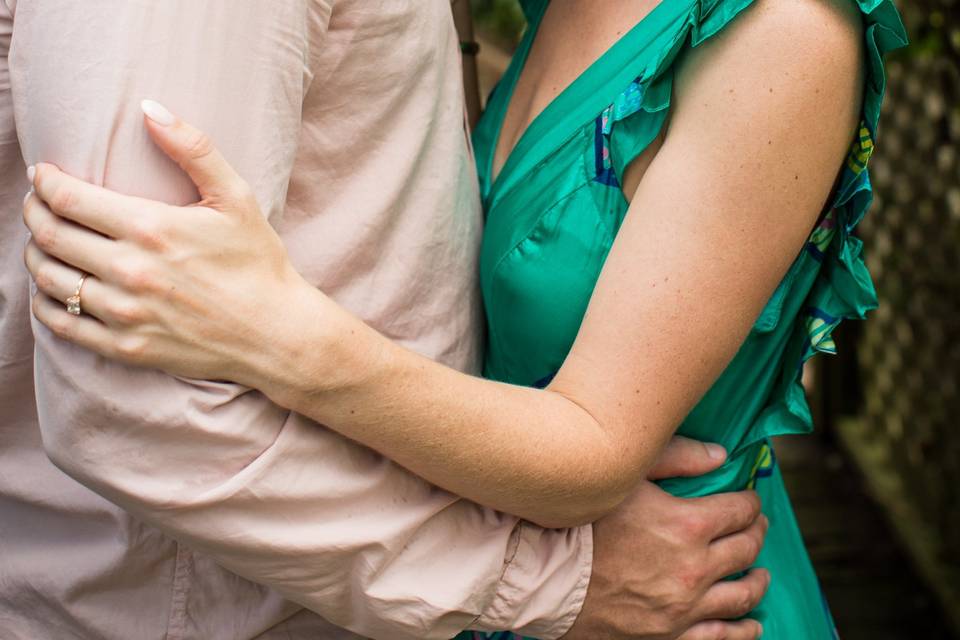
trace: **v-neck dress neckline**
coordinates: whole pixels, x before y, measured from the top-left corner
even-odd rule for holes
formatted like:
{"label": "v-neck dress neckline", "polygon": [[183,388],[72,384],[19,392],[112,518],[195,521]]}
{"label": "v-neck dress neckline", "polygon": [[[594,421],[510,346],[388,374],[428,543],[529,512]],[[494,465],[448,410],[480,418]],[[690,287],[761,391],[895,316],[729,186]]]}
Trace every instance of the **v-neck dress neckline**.
{"label": "v-neck dress neckline", "polygon": [[671,23],[686,17],[696,0],[662,0],[633,27],[624,34],[544,107],[526,127],[508,154],[497,175],[493,177],[493,165],[508,107],[529,57],[531,48],[549,4],[549,0],[535,0],[528,9],[529,22],[527,30],[487,110],[495,125],[491,144],[482,160],[481,188],[485,201],[491,202],[497,194],[508,190],[552,151],[554,145],[543,144],[544,134],[554,130],[575,130],[577,126],[589,121],[610,102],[609,94],[605,89],[611,86],[626,86],[639,75],[638,68],[643,66],[646,52],[654,51],[662,41],[650,38],[650,33],[663,33]]}

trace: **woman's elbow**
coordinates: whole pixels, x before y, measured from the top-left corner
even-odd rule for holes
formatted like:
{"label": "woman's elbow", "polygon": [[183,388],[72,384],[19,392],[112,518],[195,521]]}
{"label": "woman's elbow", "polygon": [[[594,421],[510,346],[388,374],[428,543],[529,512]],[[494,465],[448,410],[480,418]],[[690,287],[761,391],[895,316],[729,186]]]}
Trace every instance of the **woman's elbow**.
{"label": "woman's elbow", "polygon": [[529,514],[526,519],[542,527],[551,529],[576,527],[592,523],[611,513],[625,500],[636,485],[636,475],[625,470],[619,472],[608,468],[599,472],[580,474],[559,483],[551,493],[552,499],[541,500],[534,513]]}

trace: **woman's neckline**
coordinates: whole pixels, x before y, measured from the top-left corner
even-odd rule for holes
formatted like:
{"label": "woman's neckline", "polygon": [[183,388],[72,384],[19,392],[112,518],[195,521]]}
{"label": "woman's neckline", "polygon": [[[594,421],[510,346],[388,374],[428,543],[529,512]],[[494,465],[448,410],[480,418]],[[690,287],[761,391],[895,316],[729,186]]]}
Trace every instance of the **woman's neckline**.
{"label": "woman's neckline", "polygon": [[516,164],[522,148],[528,146],[532,133],[542,127],[542,123],[565,102],[586,79],[591,76],[609,55],[621,48],[658,15],[661,10],[671,5],[674,0],[661,0],[646,13],[633,27],[623,34],[544,106],[522,131],[511,149],[505,154],[503,162],[494,176],[494,163],[501,140],[503,127],[517,86],[524,71],[533,45],[550,4],[549,0],[540,0],[523,42],[517,52],[512,68],[508,70],[507,82],[498,113],[495,131],[484,161],[486,166],[486,192],[491,195],[495,187],[500,187],[501,179]]}

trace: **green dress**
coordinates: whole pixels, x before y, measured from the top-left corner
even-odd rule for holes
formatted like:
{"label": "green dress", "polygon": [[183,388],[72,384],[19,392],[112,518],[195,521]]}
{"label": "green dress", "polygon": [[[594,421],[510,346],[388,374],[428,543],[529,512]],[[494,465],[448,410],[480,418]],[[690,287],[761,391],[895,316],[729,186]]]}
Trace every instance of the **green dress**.
{"label": "green dress", "polygon": [[[752,0],[664,0],[565,90],[529,126],[492,185],[490,181],[492,159],[505,111],[549,0],[523,2],[530,27],[474,135],[486,221],[481,257],[481,282],[490,332],[484,370],[488,378],[531,386],[545,386],[560,367],[575,338],[600,271],[628,208],[620,187],[623,170],[658,134],[670,109],[675,61],[685,48],[697,46],[719,32],[752,4]],[[807,554],[770,443],[771,436],[811,432],[813,423],[800,380],[802,363],[818,352],[835,352],[831,333],[843,318],[860,318],[876,305],[875,289],[861,256],[861,242],[850,233],[869,208],[872,194],[866,165],[872,151],[884,87],[882,54],[907,43],[903,26],[891,0],[849,0],[858,4],[863,16],[867,75],[861,125],[851,133],[852,145],[831,205],[764,309],[732,362],[680,426],[678,434],[725,445],[732,454],[722,468],[705,477],[664,481],[661,486],[677,496],[697,496],[750,488],[758,490],[771,526],[757,565],[772,571],[772,585],[759,607],[750,615],[763,623],[767,640],[827,640],[836,637],[834,625]],[[488,634],[465,632],[460,638],[511,637],[510,633]]]}

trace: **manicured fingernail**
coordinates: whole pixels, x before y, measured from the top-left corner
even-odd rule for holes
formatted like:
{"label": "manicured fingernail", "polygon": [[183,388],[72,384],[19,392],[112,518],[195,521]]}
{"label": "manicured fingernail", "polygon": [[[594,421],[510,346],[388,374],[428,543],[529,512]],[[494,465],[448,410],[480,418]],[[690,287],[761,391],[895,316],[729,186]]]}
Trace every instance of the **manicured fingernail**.
{"label": "manicured fingernail", "polygon": [[32,189],[28,191],[27,192],[23,199],[23,204],[25,204],[32,194],[33,193]]}
{"label": "manicured fingernail", "polygon": [[29,183],[33,183],[36,171],[34,164],[27,167],[26,173]]}
{"label": "manicured fingernail", "polygon": [[709,443],[706,446],[708,453],[711,458],[721,460],[726,458],[727,454],[726,449],[722,446],[717,444]]}
{"label": "manicured fingernail", "polygon": [[146,116],[161,126],[168,126],[173,124],[176,120],[175,116],[161,104],[152,100],[146,99],[141,102],[141,109]]}
{"label": "manicured fingernail", "polygon": [[757,638],[761,638],[763,634],[763,625],[758,623],[758,631]]}

